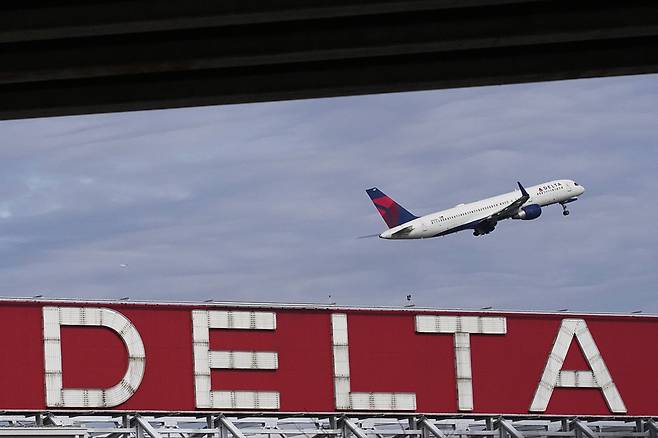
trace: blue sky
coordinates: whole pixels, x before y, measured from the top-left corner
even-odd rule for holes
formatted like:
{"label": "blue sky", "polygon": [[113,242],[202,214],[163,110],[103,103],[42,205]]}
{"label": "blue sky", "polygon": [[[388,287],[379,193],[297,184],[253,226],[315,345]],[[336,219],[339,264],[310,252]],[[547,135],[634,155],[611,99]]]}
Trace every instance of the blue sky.
{"label": "blue sky", "polygon": [[[326,99],[0,122],[0,296],[27,296],[185,300],[226,300],[328,303],[330,299],[344,305],[402,305],[408,292],[422,306],[540,310],[633,311],[658,312],[658,236],[656,232],[658,173],[658,75],[640,76]],[[546,209],[537,221],[503,221],[492,234],[475,239],[469,232],[423,241],[387,241],[355,237],[384,231],[385,226],[363,190],[375,185],[417,215],[513,190],[517,179],[529,185],[557,178],[573,178],[587,188],[584,198],[572,205],[569,218],[562,217],[559,205]]]}

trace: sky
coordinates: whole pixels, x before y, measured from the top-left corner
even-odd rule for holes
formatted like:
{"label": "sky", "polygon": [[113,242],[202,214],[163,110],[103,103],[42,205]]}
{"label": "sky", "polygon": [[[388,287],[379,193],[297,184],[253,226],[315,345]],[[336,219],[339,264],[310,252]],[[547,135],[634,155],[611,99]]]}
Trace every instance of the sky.
{"label": "sky", "polygon": [[[37,119],[0,122],[0,296],[29,296],[177,301],[228,300],[255,302],[336,303],[340,305],[404,305],[409,293],[417,306],[443,308],[601,311],[658,313],[658,75],[624,77],[309,100]],[[560,205],[545,208],[541,217],[532,221],[502,221],[490,235],[475,237],[468,231],[440,238],[414,241],[391,241],[356,238],[387,229],[364,190],[375,185],[417,216],[516,189],[517,179],[529,186],[561,177],[575,180],[588,189],[580,200],[570,205],[571,215],[563,218]]]}

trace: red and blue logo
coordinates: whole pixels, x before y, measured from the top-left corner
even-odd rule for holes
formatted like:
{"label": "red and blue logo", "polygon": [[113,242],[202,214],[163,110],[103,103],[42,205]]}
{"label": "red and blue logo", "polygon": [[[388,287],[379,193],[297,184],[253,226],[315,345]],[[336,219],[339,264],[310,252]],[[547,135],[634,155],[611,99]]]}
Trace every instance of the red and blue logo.
{"label": "red and blue logo", "polygon": [[366,191],[382,217],[390,229],[391,228],[403,224],[417,218],[417,217],[408,211],[392,199],[376,188],[371,188]]}

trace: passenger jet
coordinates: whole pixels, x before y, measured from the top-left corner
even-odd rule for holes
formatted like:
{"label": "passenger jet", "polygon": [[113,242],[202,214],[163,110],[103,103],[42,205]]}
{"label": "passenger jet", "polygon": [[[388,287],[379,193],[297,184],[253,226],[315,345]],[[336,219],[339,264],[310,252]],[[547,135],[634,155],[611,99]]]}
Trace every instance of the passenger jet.
{"label": "passenger jet", "polygon": [[534,220],[542,214],[542,207],[559,203],[563,208],[563,215],[567,216],[569,212],[566,204],[577,200],[585,191],[584,187],[571,180],[556,180],[525,189],[518,181],[518,190],[471,203],[458,205],[452,208],[420,217],[415,216],[375,187],[366,191],[389,228],[378,236],[384,239],[421,239],[442,236],[464,230],[473,230],[473,235],[478,236],[487,234],[493,231],[498,222],[505,219]]}

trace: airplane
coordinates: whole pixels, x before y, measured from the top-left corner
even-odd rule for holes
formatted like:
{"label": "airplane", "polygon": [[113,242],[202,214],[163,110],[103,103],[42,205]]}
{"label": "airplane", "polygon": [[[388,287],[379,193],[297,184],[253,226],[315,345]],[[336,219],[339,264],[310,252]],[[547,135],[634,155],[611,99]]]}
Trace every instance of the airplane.
{"label": "airplane", "polygon": [[525,189],[519,181],[518,190],[467,204],[461,204],[449,209],[419,217],[411,213],[375,187],[365,190],[389,228],[378,236],[383,239],[422,239],[443,236],[465,230],[473,230],[473,236],[486,235],[494,230],[498,222],[505,219],[533,220],[541,215],[543,207],[559,203],[563,208],[563,216],[569,215],[567,204],[576,201],[585,191],[584,187],[572,180],[554,180]]}

